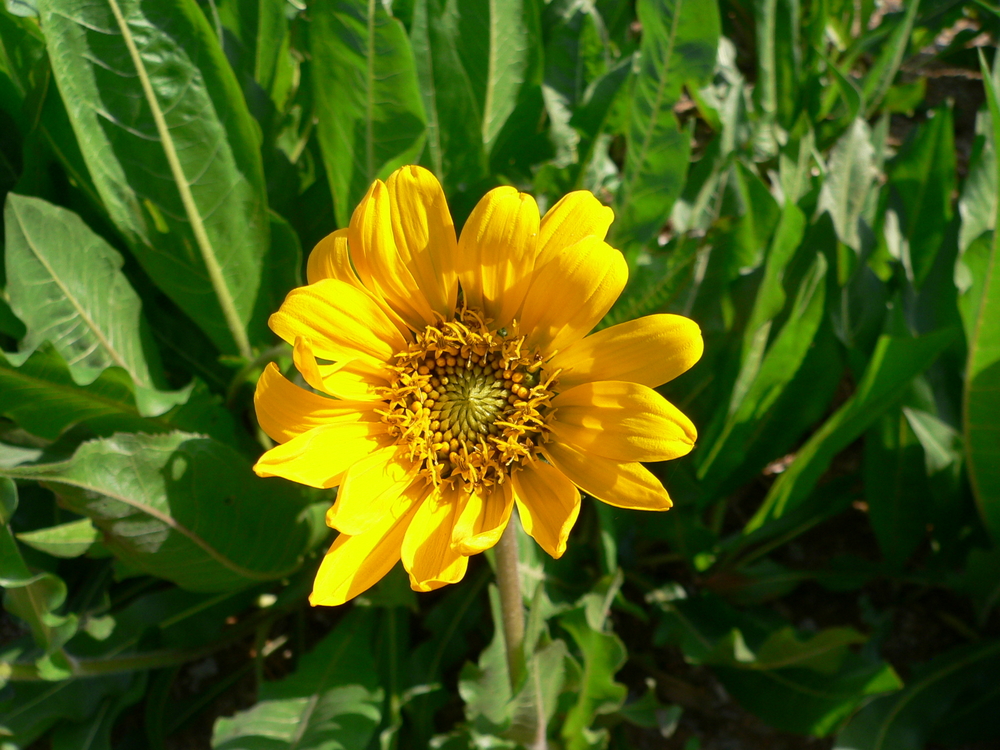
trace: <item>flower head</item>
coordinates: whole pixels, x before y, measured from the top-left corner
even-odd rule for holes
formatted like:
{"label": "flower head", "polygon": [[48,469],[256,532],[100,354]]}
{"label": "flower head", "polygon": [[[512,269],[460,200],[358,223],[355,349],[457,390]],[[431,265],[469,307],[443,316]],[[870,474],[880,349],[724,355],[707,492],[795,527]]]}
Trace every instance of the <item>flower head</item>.
{"label": "flower head", "polygon": [[318,488],[340,487],[326,522],[340,532],[320,567],[310,601],[316,605],[338,605],[368,589],[402,559],[414,589],[425,592],[463,578],[469,557],[496,544],[516,504],[523,528],[553,557],[561,556],[580,507],[580,489],[615,507],[664,510],[672,504],[660,482],[640,462],[673,459],[690,452],[697,434],[690,420],[653,389],[685,371],[700,358],[703,346],[698,325],[678,315],[652,315],[589,334],[624,288],[628,270],[622,254],[603,241],[614,215],[586,190],[568,194],[541,218],[533,198],[507,186],[493,189],[478,203],[457,239],[443,191],[431,172],[410,165],[373,184],[353,215],[349,227],[322,239],[308,259],[308,285],[292,291],[270,321],[271,328],[293,347],[294,364],[311,391],[293,384],[271,363],[258,381],[255,403],[260,425],[279,445],[265,453],[254,467],[260,476],[278,476]]}

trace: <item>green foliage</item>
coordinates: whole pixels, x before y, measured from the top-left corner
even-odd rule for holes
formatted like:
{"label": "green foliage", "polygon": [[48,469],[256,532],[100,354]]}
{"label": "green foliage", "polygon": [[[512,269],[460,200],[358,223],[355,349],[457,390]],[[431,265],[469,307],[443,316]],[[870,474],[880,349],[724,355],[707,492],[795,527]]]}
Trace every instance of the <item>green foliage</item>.
{"label": "green foliage", "polygon": [[666,219],[669,208],[680,194],[685,180],[690,153],[690,134],[680,128],[672,109],[680,98],[682,87],[700,88],[711,78],[719,32],[719,20],[716,3],[700,3],[683,0],[660,2],[640,0],[637,10],[643,33],[636,74],[633,83],[627,138],[629,143],[619,196],[616,236],[629,242],[647,243],[656,235]]}
{"label": "green foliage", "polygon": [[[855,750],[998,742],[1000,727],[1000,220],[1000,61],[984,41],[1000,37],[1000,17],[990,2],[800,2],[796,0],[371,0],[8,0],[0,11],[0,199],[4,200],[0,287],[0,578],[4,590],[0,674],[0,745],[12,748],[263,748],[615,750],[662,745],[709,746],[756,723]],[[661,390],[699,426],[699,442],[690,457],[654,467],[676,503],[662,515],[585,502],[564,558],[552,561],[519,530],[526,635],[512,684],[490,554],[473,558],[465,581],[433,594],[413,594],[399,570],[341,610],[312,610],[305,601],[329,534],[322,521],[332,494],[253,475],[252,462],[271,444],[254,422],[253,384],[268,361],[290,369],[292,352],[267,330],[266,319],[304,276],[304,251],[348,220],[373,179],[414,162],[439,176],[458,228],[487,189],[507,183],[534,195],[543,212],[569,190],[588,189],[617,214],[608,240],[626,254],[631,279],[601,327],[660,312],[686,314],[700,325],[707,345],[700,364]]]}
{"label": "green foliage", "polygon": [[269,749],[282,747],[321,750],[366,746],[378,726],[383,695],[377,686],[378,678],[371,650],[370,613],[355,612],[336,627],[319,645],[305,656],[303,667],[286,679],[265,685],[256,706],[229,719],[222,719],[216,725],[212,746],[221,750],[230,748]]}
{"label": "green foliage", "polygon": [[2,470],[8,476],[43,482],[57,491],[65,508],[90,518],[103,533],[104,543],[125,563],[194,591],[217,591],[244,586],[249,582],[282,578],[297,570],[308,536],[307,519],[300,515],[301,502],[292,488],[255,478],[248,464],[235,451],[207,438],[177,432],[164,435],[123,434],[82,444],[68,461],[39,463]]}
{"label": "green foliage", "polygon": [[151,279],[227,353],[248,354],[246,330],[260,286],[261,270],[268,247],[267,202],[255,128],[235,78],[206,19],[193,0],[145,5],[112,2],[98,5],[61,1],[40,3],[39,11],[53,76],[58,85],[86,165],[107,215],[124,237]]}
{"label": "green foliage", "polygon": [[318,140],[321,147],[339,224],[345,227],[354,208],[376,177],[385,178],[395,168],[414,161],[423,147],[426,118],[418,92],[414,56],[400,21],[391,17],[381,4],[350,0],[323,0],[312,5],[313,24],[310,30],[310,51],[313,62],[312,77]]}

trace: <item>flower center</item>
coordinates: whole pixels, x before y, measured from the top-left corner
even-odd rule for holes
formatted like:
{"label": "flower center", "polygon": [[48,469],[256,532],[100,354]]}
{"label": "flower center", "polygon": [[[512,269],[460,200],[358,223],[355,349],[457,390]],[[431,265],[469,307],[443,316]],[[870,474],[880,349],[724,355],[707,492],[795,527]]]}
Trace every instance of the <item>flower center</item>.
{"label": "flower center", "polygon": [[542,355],[524,350],[524,337],[504,330],[491,331],[480,312],[463,308],[457,312],[456,319],[423,329],[406,350],[394,355],[392,383],[381,392],[387,408],[379,411],[396,443],[408,448],[411,459],[420,462],[423,475],[434,484],[457,477],[474,486],[487,487],[504,482],[512,469],[535,457],[547,433],[545,416],[554,393],[555,375],[541,381]]}

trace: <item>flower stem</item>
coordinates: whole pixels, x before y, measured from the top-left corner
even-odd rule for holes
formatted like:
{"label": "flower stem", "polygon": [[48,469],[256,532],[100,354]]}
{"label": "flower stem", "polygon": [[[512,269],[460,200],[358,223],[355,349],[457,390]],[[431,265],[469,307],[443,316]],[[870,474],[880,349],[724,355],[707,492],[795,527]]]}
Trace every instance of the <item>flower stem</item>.
{"label": "flower stem", "polygon": [[496,547],[496,574],[499,591],[502,618],[511,686],[515,691],[523,672],[524,610],[518,568],[518,545],[516,520],[511,518]]}

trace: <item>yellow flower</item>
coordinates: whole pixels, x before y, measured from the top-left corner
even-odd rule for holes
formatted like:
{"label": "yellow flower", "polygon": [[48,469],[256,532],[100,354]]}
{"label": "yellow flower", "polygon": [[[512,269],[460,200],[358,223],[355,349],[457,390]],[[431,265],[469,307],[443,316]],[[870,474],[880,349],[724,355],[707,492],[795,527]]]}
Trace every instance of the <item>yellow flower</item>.
{"label": "yellow flower", "polygon": [[272,362],[258,381],[255,402],[259,424],[280,445],[266,452],[253,468],[261,476],[278,476],[318,488],[340,487],[326,522],[340,532],[319,568],[310,602],[315,605],[338,605],[371,587],[401,559],[415,591],[428,591],[463,578],[469,556],[496,545],[516,504],[523,528],[553,557],[561,556],[580,508],[580,490],[616,507],[665,511],[672,503],[660,482],[638,462],[670,460],[689,453],[697,436],[692,422],[653,389],[689,369],[704,349],[698,325],[682,316],[652,315],[587,335],[619,296],[628,275],[623,255],[603,241],[614,215],[586,190],[567,194],[540,219],[534,198],[508,186],[491,190],[474,209],[458,240],[442,188],[429,171],[411,165],[372,185],[347,227],[321,240],[308,259],[308,285],[292,291],[268,324],[293,347],[294,364],[311,391],[292,384]]}

